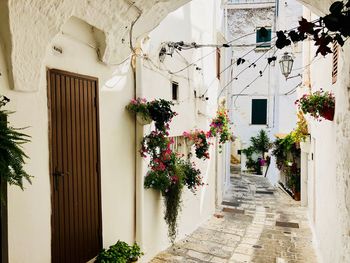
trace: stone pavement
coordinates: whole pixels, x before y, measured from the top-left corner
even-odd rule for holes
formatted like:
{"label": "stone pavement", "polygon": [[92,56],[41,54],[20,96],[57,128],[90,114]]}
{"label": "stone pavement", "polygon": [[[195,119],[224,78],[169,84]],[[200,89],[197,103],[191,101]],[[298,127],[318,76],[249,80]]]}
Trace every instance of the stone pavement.
{"label": "stone pavement", "polygon": [[312,244],[312,235],[308,225],[305,208],[300,207],[300,203],[293,200],[280,190],[272,188],[264,177],[251,175],[236,175],[231,177],[232,186],[223,203],[212,218],[190,235],[167,250],[157,255],[150,263],[177,262],[186,262],[193,263],[197,262],[228,263],[250,262],[255,263],[317,263]]}

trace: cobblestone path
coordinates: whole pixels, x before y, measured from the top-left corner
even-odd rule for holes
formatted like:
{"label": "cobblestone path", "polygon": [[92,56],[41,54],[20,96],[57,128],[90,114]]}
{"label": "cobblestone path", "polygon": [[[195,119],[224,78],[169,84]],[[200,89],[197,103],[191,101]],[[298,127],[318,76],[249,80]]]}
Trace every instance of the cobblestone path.
{"label": "cobblestone path", "polygon": [[313,248],[311,232],[308,226],[305,208],[300,207],[299,203],[293,200],[280,190],[272,188],[265,178],[251,175],[231,176],[232,186],[223,203],[212,218],[190,235],[167,250],[157,255],[150,263],[177,262],[205,262],[222,263],[226,262],[233,263],[243,262],[260,263],[317,263]]}

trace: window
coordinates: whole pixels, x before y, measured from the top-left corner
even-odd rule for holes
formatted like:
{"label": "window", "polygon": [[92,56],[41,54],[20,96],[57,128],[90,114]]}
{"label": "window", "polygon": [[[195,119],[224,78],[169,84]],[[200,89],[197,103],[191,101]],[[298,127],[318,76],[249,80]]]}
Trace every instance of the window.
{"label": "window", "polygon": [[338,66],[338,65],[339,47],[337,42],[338,41],[334,40],[333,45],[333,53],[332,70],[332,84],[335,84],[337,80]]}
{"label": "window", "polygon": [[178,90],[179,84],[176,82],[172,82],[172,100],[176,100],[177,102],[178,98]]}
{"label": "window", "polygon": [[270,47],[271,45],[271,28],[263,27],[259,28],[257,28],[256,33],[256,38],[257,48],[263,48]]}
{"label": "window", "polygon": [[256,125],[266,125],[267,123],[267,99],[252,99],[252,107],[251,124]]}

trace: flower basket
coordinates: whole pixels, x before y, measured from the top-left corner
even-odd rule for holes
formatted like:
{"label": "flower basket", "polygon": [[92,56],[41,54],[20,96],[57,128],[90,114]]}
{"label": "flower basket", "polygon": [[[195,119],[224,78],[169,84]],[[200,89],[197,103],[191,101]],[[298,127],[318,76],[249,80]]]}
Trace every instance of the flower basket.
{"label": "flower basket", "polygon": [[143,115],[139,113],[137,115],[136,113],[136,118],[139,124],[142,125],[147,125],[151,123],[152,121],[152,119],[148,116]]}
{"label": "flower basket", "polygon": [[192,147],[194,145],[195,141],[193,139],[185,138],[185,142],[187,147]]}
{"label": "flower basket", "polygon": [[333,121],[334,116],[335,104],[335,96],[330,92],[326,91],[320,90],[310,94],[303,95],[300,99],[296,101],[296,105],[306,114],[309,114],[317,120],[320,120],[320,116],[321,117],[327,120]]}
{"label": "flower basket", "polygon": [[323,108],[320,112],[321,117],[322,117],[330,121],[333,121],[334,117],[335,109],[332,107],[327,107]]}

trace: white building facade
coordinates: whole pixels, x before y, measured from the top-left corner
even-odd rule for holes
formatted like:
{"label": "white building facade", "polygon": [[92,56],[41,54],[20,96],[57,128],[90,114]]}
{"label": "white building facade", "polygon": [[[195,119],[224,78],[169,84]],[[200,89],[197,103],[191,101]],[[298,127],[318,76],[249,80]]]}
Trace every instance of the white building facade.
{"label": "white building facade", "polygon": [[[275,32],[281,30],[289,30],[298,25],[298,20],[302,13],[302,5],[295,1],[227,1],[226,8],[228,31],[228,40],[232,42],[232,50],[231,61],[234,65],[230,70],[231,83],[227,87],[229,94],[231,112],[235,136],[241,141],[241,149],[249,147],[251,137],[256,136],[261,129],[267,132],[271,141],[275,140],[275,134],[280,133],[286,134],[292,131],[296,123],[296,110],[294,104],[296,97],[296,87],[301,84],[302,67],[301,44],[295,45],[280,51],[275,46],[276,36]],[[288,52],[294,61],[293,69],[288,80],[282,75],[279,62],[284,52]],[[277,184],[279,177],[279,172],[274,166],[273,159],[267,175],[272,184]],[[266,36],[260,35],[260,28],[264,28],[268,31]],[[244,154],[242,155],[242,170],[246,170]],[[274,61],[268,64],[268,58],[277,57]],[[242,63],[237,63],[239,59]]]}
{"label": "white building facade", "polygon": [[[348,40],[343,47],[338,46],[338,51],[323,57],[319,55],[315,59],[316,49],[314,42],[304,42],[304,65],[310,65],[309,71],[304,76],[303,83],[304,88],[297,91],[300,96],[304,94],[322,89],[334,93],[335,97],[335,115],[333,121],[324,120],[320,122],[309,116],[308,121],[310,137],[310,142],[304,144],[302,148],[304,163],[302,170],[302,180],[304,187],[305,204],[308,208],[310,222],[313,229],[320,263],[334,262],[341,263],[350,261],[350,199],[349,182],[350,178],[349,159],[350,140],[349,131],[349,108],[350,64],[349,60],[350,46]],[[306,0],[301,2],[306,5],[303,16],[310,21],[329,13],[329,8],[333,1],[318,1]],[[337,73],[334,69],[333,64],[337,66]]]}
{"label": "white building facade", "polygon": [[[221,24],[220,6],[215,1],[199,0],[186,4],[190,1],[125,1],[108,2],[92,1],[49,1],[43,2],[5,1],[0,2],[1,14],[0,92],[12,100],[6,108],[15,112],[8,120],[15,127],[30,127],[24,131],[31,136],[31,142],[23,146],[28,157],[25,169],[33,178],[32,185],[26,184],[24,191],[12,186],[8,187],[8,250],[3,246],[10,262],[80,262],[91,259],[101,247],[106,248],[120,240],[130,243],[137,241],[146,255],[140,260],[146,262],[155,254],[169,246],[166,226],[163,219],[162,197],[159,192],[143,189],[143,178],[147,170],[147,163],[139,157],[139,145],[141,137],[153,127],[138,125],[125,107],[133,97],[144,97],[148,99],[163,98],[175,101],[175,109],[179,114],[171,125],[170,136],[181,137],[183,131],[194,129],[207,129],[217,109],[217,94],[220,84],[215,72],[217,57],[213,49],[200,49],[166,58],[163,64],[159,60],[159,52],[163,42],[177,41],[217,43]],[[211,160],[203,161],[195,160],[207,184],[195,194],[184,192],[182,213],[179,217],[179,239],[191,232],[214,212],[215,205],[221,199],[222,176],[225,172],[223,157],[217,153],[215,146],[210,147]],[[71,242],[73,248],[88,253],[70,255],[68,250],[52,250],[54,232],[61,239]],[[87,185],[74,181],[74,174],[82,172],[72,170],[72,163],[81,163],[79,167],[91,176]],[[65,229],[55,229],[55,214],[63,225],[69,225],[69,218],[79,217],[80,222]],[[192,66],[178,74],[171,74],[164,69],[175,71],[184,67],[196,60],[196,67]],[[178,85],[178,98],[172,98],[172,85],[175,81]],[[214,81],[207,93],[208,100],[199,97],[205,91],[209,81]],[[79,206],[80,202],[71,204],[72,196],[80,196],[84,209]],[[81,146],[73,147],[71,142],[79,142]],[[77,136],[69,130],[73,126]],[[98,232],[92,234],[91,226]],[[83,244],[95,244],[87,248]],[[50,110],[57,107],[55,114]],[[207,52],[211,54],[201,59]],[[64,189],[70,189],[67,195]],[[170,13],[181,6],[176,12]]]}

